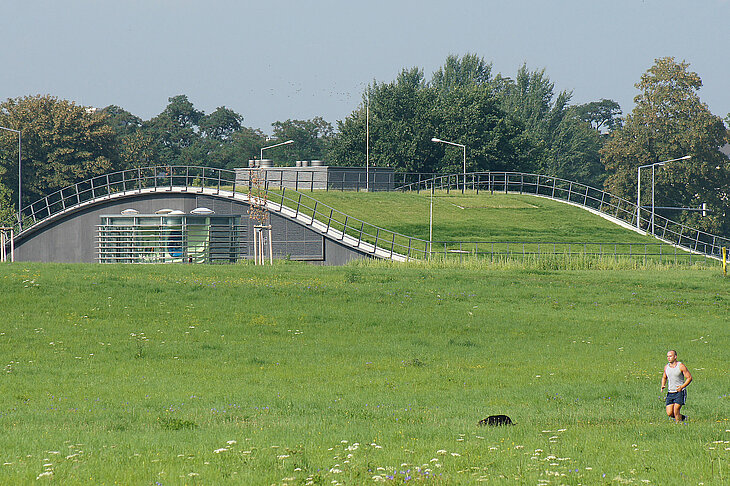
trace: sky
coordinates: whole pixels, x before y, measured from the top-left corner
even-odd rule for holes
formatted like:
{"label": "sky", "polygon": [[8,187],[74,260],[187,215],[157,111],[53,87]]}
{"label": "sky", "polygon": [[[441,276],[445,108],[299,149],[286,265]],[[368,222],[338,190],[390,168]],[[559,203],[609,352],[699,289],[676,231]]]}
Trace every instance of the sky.
{"label": "sky", "polygon": [[398,0],[259,0],[4,0],[0,15],[0,100],[38,94],[49,94],[88,106],[117,105],[146,120],[162,112],[171,96],[185,94],[197,109],[209,113],[222,105],[244,116],[243,124],[271,134],[271,122],[320,116],[335,125],[359,106],[365,87],[372,82],[391,82],[403,68],[420,67],[428,80],[450,54],[474,53],[493,63],[493,72],[512,77],[525,62],[530,70],[544,68],[557,90],[573,90],[572,104],[609,98],[619,102],[625,114],[632,110],[636,83],[657,57],[672,56],[687,63],[704,80],[699,95],[713,113],[724,118],[730,111],[730,63],[726,57],[730,35],[730,0]]}

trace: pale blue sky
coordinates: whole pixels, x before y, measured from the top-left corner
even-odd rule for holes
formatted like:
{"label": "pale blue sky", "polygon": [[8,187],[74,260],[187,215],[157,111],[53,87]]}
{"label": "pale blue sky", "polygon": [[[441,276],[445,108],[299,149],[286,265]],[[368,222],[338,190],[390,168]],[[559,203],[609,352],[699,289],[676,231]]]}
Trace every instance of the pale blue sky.
{"label": "pale blue sky", "polygon": [[210,112],[223,104],[244,116],[244,124],[271,132],[272,121],[322,116],[333,124],[356,108],[365,86],[373,80],[391,81],[403,67],[421,66],[428,79],[449,54],[475,53],[494,63],[494,71],[512,77],[524,61],[532,69],[544,67],[558,89],[572,89],[575,104],[609,97],[619,102],[626,113],[633,107],[634,85],[656,57],[671,56],[690,62],[705,84],[699,95],[714,113],[723,117],[730,112],[730,63],[727,56],[730,33],[730,0],[517,0],[505,1],[483,0],[375,0],[356,2],[330,0],[275,0],[265,1],[196,0],[5,0],[0,11],[0,99],[46,93],[99,108],[114,103],[147,120],[160,112],[171,95],[186,94],[198,109]]}

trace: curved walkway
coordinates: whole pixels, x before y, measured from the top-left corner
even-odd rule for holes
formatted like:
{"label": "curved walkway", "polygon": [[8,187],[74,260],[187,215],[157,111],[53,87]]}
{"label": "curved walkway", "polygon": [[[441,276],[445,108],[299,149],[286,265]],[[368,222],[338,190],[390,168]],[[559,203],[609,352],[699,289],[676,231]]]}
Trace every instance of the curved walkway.
{"label": "curved walkway", "polygon": [[[24,208],[22,229],[14,234],[17,241],[30,237],[37,231],[59,219],[107,201],[154,193],[173,194],[190,193],[210,196],[263,206],[269,211],[309,228],[329,239],[336,241],[368,256],[396,261],[404,261],[413,258],[417,248],[426,248],[424,244],[415,245],[416,239],[374,226],[339,212],[297,191],[263,189],[258,194],[237,191],[233,172],[199,167],[161,167],[157,168],[138,169],[106,175],[74,185],[52,194]],[[233,180],[221,176],[233,176]]]}
{"label": "curved walkway", "polygon": [[638,211],[635,203],[590,186],[576,182],[537,174],[514,172],[477,172],[473,173],[443,175],[400,186],[395,190],[408,191],[426,190],[433,186],[442,190],[471,190],[534,195],[551,199],[580,207],[622,226],[645,235],[651,235],[663,242],[687,251],[717,259],[721,259],[722,247],[730,247],[730,239],[692,228],[651,212],[651,208],[643,207]]}
{"label": "curved walkway", "polygon": [[[133,169],[102,175],[70,186],[41,199],[22,209],[22,224],[16,224],[15,239],[22,239],[58,218],[110,199],[149,193],[195,193],[266,205],[267,209],[314,230],[326,237],[374,257],[402,261],[426,256],[430,250],[428,241],[394,232],[357,219],[319,202],[304,193],[283,187],[271,187],[271,183],[258,191],[246,184],[242,193],[241,184],[237,184],[235,172],[221,169],[192,166],[160,166]],[[526,194],[549,198],[583,208],[632,230],[645,234],[652,234],[661,241],[691,252],[720,259],[722,246],[730,247],[730,240],[691,228],[658,215],[652,218],[651,211],[643,207],[637,212],[636,204],[603,191],[580,183],[536,174],[513,172],[478,172],[476,173],[442,175],[396,188],[403,191],[419,191],[435,187],[442,190],[468,190]]]}

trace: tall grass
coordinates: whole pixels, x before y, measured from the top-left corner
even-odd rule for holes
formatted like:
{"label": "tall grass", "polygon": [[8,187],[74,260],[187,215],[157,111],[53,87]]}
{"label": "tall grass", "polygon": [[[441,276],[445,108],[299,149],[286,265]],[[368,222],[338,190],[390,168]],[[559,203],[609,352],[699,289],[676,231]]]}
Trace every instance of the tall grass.
{"label": "tall grass", "polygon": [[411,260],[406,263],[383,260],[367,259],[353,261],[348,265],[355,267],[390,268],[396,270],[402,266],[427,269],[510,270],[597,270],[606,271],[617,270],[662,271],[682,268],[689,269],[716,270],[721,269],[721,263],[708,258],[697,257],[691,262],[687,257],[676,261],[638,256],[634,257],[624,256],[569,254],[555,254],[499,255],[477,255],[470,254],[459,256],[436,254],[429,258]]}
{"label": "tall grass", "polygon": [[[4,358],[0,404],[0,484],[25,484],[47,479],[63,484],[367,484],[382,480],[393,483],[469,484],[480,481],[538,484],[642,484],[727,484],[730,467],[730,405],[725,356],[730,343],[728,282],[716,268],[570,269],[541,268],[540,264],[430,261],[397,266],[369,261],[332,269],[283,262],[274,266],[160,266],[0,264],[0,354]],[[677,425],[666,419],[659,386],[665,351],[675,347],[696,378],[689,390],[688,425]],[[507,413],[518,424],[512,428],[479,428],[476,421],[493,413]]]}

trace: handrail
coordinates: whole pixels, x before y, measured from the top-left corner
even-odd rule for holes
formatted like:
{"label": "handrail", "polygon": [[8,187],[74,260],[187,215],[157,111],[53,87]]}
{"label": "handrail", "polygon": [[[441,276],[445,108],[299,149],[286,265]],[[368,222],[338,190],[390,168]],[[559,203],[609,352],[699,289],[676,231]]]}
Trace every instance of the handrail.
{"label": "handrail", "polygon": [[692,228],[659,215],[655,213],[653,226],[650,209],[642,206],[639,212],[635,203],[588,185],[555,177],[529,173],[502,171],[466,173],[466,180],[463,174],[449,174],[435,175],[429,179],[424,179],[399,186],[394,190],[407,191],[429,190],[433,186],[439,190],[447,190],[467,188],[477,192],[482,191],[526,194],[539,196],[565,202],[591,210],[618,221],[631,228],[688,251],[720,259],[722,247],[730,247],[730,239]]}
{"label": "handrail", "polygon": [[[64,188],[48,195],[23,208],[20,223],[16,223],[16,237],[21,237],[54,216],[118,195],[177,190],[181,192],[203,192],[207,189],[214,195],[221,195],[221,190],[230,191],[228,197],[250,199],[236,180],[236,173],[230,170],[195,166],[153,166],[125,170],[97,176]],[[270,187],[257,188],[247,185],[252,199],[265,200],[269,211],[282,214],[292,219],[298,220],[322,233],[339,240],[363,252],[381,258],[405,260],[419,254],[426,256],[427,241],[401,234],[360,220],[328,206],[301,192],[285,187],[278,189]],[[388,235],[387,242],[383,235]],[[404,256],[407,251],[410,256]]]}
{"label": "handrail", "polygon": [[[222,187],[229,188],[233,198],[242,188],[235,171],[199,166],[151,166],[124,170],[97,176],[56,191],[24,207],[21,212],[21,221],[15,224],[15,237],[19,237],[55,215],[119,193],[140,193],[146,189],[171,191],[175,186],[182,191],[202,192],[207,188],[219,196]],[[398,187],[400,191],[426,189],[433,186],[441,190],[468,188],[477,192],[482,191],[530,194],[567,202],[589,209],[643,231],[651,231],[650,211],[643,207],[637,216],[636,204],[601,190],[580,183],[554,177],[520,172],[476,172],[465,174],[442,174]],[[335,235],[335,239],[344,240],[355,247],[380,257],[393,254],[400,258],[423,258],[430,253],[428,240],[408,236],[367,223],[328,206],[303,193],[280,184],[277,191],[275,181],[267,181],[266,187],[259,190],[270,202],[267,209],[297,219],[301,212],[307,219],[307,223],[325,234]],[[655,215],[653,233],[658,239],[691,252],[704,254],[719,259],[722,246],[730,247],[730,239],[710,234]],[[251,173],[259,169],[249,169],[249,178],[243,186],[251,189]]]}

